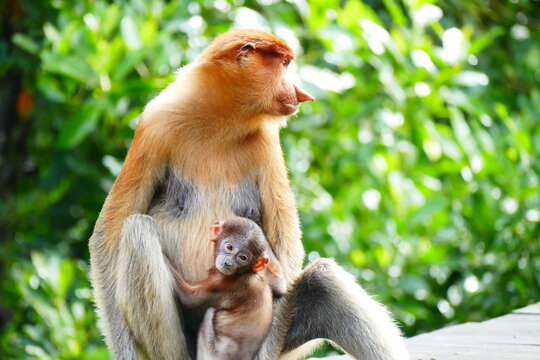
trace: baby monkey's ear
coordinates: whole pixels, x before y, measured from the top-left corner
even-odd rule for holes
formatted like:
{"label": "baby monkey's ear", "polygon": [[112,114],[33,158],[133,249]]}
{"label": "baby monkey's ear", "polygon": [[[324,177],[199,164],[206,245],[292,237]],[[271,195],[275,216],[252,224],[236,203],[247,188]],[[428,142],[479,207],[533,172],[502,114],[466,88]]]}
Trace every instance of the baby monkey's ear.
{"label": "baby monkey's ear", "polygon": [[219,238],[219,236],[223,228],[223,221],[216,221],[211,227],[212,230],[211,241],[216,242]]}
{"label": "baby monkey's ear", "polygon": [[259,272],[265,269],[267,262],[268,264],[269,258],[267,257],[262,257],[253,265],[252,269],[254,273]]}

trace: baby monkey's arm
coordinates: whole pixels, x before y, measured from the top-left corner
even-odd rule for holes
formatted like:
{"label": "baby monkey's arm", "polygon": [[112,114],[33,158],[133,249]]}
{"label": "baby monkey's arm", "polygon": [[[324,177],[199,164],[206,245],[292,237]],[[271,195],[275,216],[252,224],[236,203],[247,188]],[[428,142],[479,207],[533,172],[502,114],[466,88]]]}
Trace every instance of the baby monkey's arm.
{"label": "baby monkey's arm", "polygon": [[221,290],[223,283],[222,276],[218,273],[211,273],[206,279],[191,283],[185,280],[171,264],[167,261],[170,270],[173,277],[175,290],[179,297],[182,304],[188,307],[196,307],[210,300],[214,297],[215,293]]}

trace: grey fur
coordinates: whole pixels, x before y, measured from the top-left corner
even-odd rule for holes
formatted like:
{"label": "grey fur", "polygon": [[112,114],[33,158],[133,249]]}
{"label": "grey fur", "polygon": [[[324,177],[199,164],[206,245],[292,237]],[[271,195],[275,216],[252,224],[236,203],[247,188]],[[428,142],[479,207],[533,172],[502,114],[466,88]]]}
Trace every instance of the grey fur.
{"label": "grey fur", "polygon": [[204,319],[201,325],[201,329],[199,334],[197,358],[199,360],[228,360],[232,359],[239,360],[252,360],[245,357],[246,349],[242,349],[235,340],[226,336],[217,337],[215,333],[215,328],[213,323],[216,309],[210,307],[206,312]]}
{"label": "grey fur", "polygon": [[356,282],[351,275],[347,273],[331,259],[319,259],[305,269],[302,275],[294,284],[294,289],[296,293],[294,307],[296,311],[286,335],[283,352],[291,351],[307,342],[319,338],[324,338],[330,340],[356,359],[364,359],[377,360],[407,358],[403,341],[387,310],[368,295]]}
{"label": "grey fur", "polygon": [[156,223],[150,216],[142,215],[132,215],[126,221],[122,230],[119,249],[118,270],[118,279],[116,296],[121,312],[128,322],[132,324],[145,324],[144,330],[139,326],[135,326],[130,329],[140,345],[152,359],[174,359],[177,355],[177,347],[184,346],[182,337],[174,337],[162,342],[157,339],[167,339],[171,333],[180,333],[181,329],[178,312],[174,298],[174,290],[172,284],[172,278],[162,253],[160,242],[160,232]]}
{"label": "grey fur", "polygon": [[[121,360],[134,360],[138,359],[133,338],[129,331],[127,324],[119,309],[116,297],[116,282],[110,281],[108,272],[115,267],[112,265],[116,263],[116,256],[107,256],[107,252],[102,248],[103,242],[98,241],[102,235],[100,232],[95,232],[90,240],[90,246],[92,266],[91,276],[94,287],[94,295],[96,299],[101,305],[97,310],[101,321],[100,325],[108,347],[114,359]],[[96,284],[103,284],[103,287],[96,286]]]}
{"label": "grey fur", "polygon": [[229,196],[229,200],[231,207],[236,215],[238,216],[247,218],[253,221],[263,229],[261,204],[259,190],[255,181],[251,179],[246,179],[238,185],[238,187],[231,192]]}
{"label": "grey fur", "polygon": [[[351,275],[346,272],[331,259],[320,259],[307,266],[291,287],[288,294],[276,303],[274,310],[274,322],[270,333],[263,344],[255,360],[269,360],[278,358],[276,354],[282,354],[279,359],[296,359],[308,353],[318,343],[312,340],[324,338],[329,340],[356,359],[363,360],[403,360],[408,359],[407,351],[399,331],[385,308],[374,300],[359,286]],[[294,351],[310,342],[304,351]]]}
{"label": "grey fur", "polygon": [[[195,185],[190,180],[178,177],[169,169],[166,173],[164,181],[158,186],[150,207],[150,209],[157,207],[165,209],[171,217],[179,217],[183,215],[188,215],[198,204],[196,203],[198,190]],[[262,214],[260,196],[258,187],[255,179],[246,179],[228,193],[228,202],[234,213],[238,216],[247,218],[253,221],[262,228]]]}
{"label": "grey fur", "polygon": [[188,215],[193,209],[195,205],[196,187],[191,181],[177,177],[171,170],[167,170],[166,172],[164,181],[158,186],[150,207],[150,209],[157,207],[161,207],[167,211],[171,217],[177,218],[183,215]]}

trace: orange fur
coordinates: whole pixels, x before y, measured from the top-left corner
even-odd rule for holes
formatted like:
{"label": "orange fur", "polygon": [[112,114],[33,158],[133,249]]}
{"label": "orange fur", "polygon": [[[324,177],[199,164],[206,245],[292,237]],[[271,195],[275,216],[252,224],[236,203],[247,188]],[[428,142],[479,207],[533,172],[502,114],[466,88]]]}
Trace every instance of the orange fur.
{"label": "orange fur", "polygon": [[[219,37],[200,55],[194,63],[179,71],[177,80],[147,106],[142,116],[122,170],[108,197],[96,228],[104,232],[107,248],[115,248],[121,226],[127,217],[134,213],[145,213],[150,201],[152,187],[163,172],[166,165],[172,166],[178,172],[204,186],[211,187],[221,183],[236,184],[244,177],[254,177],[260,180],[264,222],[270,243],[276,248],[277,255],[291,261],[289,270],[295,269],[291,275],[299,271],[303,257],[296,208],[290,188],[279,142],[279,117],[267,111],[283,82],[284,70],[276,66],[269,69],[264,59],[282,56],[290,59],[294,56],[289,47],[275,36],[258,30],[234,30]],[[248,64],[246,68],[239,67],[235,60],[240,47],[247,42],[255,42],[257,55],[259,61]]]}
{"label": "orange fur", "polygon": [[275,36],[264,31],[252,29],[253,30],[233,30],[216,38],[212,44],[206,48],[204,52],[199,56],[198,61],[201,62],[223,59],[231,60],[235,56],[238,49],[243,45],[250,42],[254,42],[257,49],[261,49],[267,53],[274,53],[286,56],[290,59],[294,58],[294,52],[282,40]]}
{"label": "orange fur", "polygon": [[[152,251],[165,254],[174,268],[189,282],[203,279],[214,260],[208,229],[218,219],[226,219],[236,215],[230,200],[247,183],[256,185],[260,199],[260,213],[264,231],[282,268],[282,277],[272,274],[273,281],[284,290],[300,271],[304,255],[297,211],[288,180],[279,140],[279,129],[286,116],[295,111],[298,102],[314,99],[293,85],[286,77],[286,68],[293,55],[287,46],[273,35],[255,30],[236,30],[219,37],[191,64],[179,70],[176,79],[145,107],[122,169],[106,200],[90,241],[92,280],[98,311],[109,348],[117,355],[137,342],[141,350],[156,358],[173,358],[185,354],[184,339],[177,334],[182,326],[174,315],[178,309],[172,307],[171,281],[167,276],[139,273],[127,278],[123,269],[138,265],[163,271],[164,260],[155,255],[148,257],[149,264],[142,265],[145,254],[135,263],[130,262],[135,251],[151,252],[142,248],[152,243]],[[195,186],[194,204],[186,216],[173,216],[165,205],[151,205],[155,191],[169,178],[178,179]],[[133,290],[148,286],[150,293],[133,298]],[[144,310],[150,303],[157,309],[152,314]],[[134,223],[140,223],[145,233],[139,233]],[[133,336],[132,340],[125,332],[128,327]],[[151,339],[160,338],[160,346]],[[114,316],[118,313],[123,314],[123,319]],[[119,333],[123,334],[122,342],[118,340]]]}

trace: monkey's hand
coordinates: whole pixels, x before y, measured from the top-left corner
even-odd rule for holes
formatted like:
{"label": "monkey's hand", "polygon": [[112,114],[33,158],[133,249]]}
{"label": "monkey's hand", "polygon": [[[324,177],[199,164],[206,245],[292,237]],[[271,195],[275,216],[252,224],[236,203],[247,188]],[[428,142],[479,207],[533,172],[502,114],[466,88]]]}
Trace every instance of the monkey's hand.
{"label": "monkey's hand", "polygon": [[182,303],[189,308],[196,307],[205,303],[211,303],[212,301],[218,293],[228,288],[230,285],[224,276],[218,271],[210,271],[209,276],[203,280],[191,283],[185,280],[171,264],[167,258],[167,264],[173,277],[175,291]]}
{"label": "monkey's hand", "polygon": [[279,297],[285,295],[287,288],[287,284],[281,273],[281,270],[277,262],[272,261],[267,264],[265,274],[268,282],[272,291],[274,297]]}
{"label": "monkey's hand", "polygon": [[171,273],[173,277],[175,291],[179,298],[182,304],[188,307],[195,307],[200,305],[206,301],[211,297],[211,293],[207,292],[205,287],[202,284],[202,282],[190,283],[184,279],[172,265],[168,259],[165,260]]}

